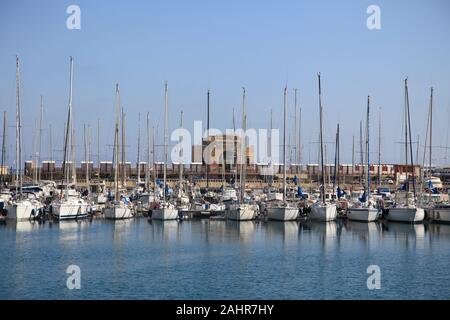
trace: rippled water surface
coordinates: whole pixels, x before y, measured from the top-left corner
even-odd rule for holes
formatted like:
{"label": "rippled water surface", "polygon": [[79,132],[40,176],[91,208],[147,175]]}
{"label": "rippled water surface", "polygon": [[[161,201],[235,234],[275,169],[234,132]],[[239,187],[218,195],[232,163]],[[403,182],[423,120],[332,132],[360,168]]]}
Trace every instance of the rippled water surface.
{"label": "rippled water surface", "polygon": [[[27,222],[0,224],[0,299],[354,299],[450,299],[450,225],[427,224],[413,225],[393,223],[364,223],[341,221],[331,223],[277,222],[183,221],[152,222],[142,219],[115,222],[102,220],[38,224]],[[66,285],[67,277],[66,269],[70,265],[78,265],[81,271],[81,290],[69,290]],[[381,290],[367,289],[368,265],[379,265],[381,272]]]}

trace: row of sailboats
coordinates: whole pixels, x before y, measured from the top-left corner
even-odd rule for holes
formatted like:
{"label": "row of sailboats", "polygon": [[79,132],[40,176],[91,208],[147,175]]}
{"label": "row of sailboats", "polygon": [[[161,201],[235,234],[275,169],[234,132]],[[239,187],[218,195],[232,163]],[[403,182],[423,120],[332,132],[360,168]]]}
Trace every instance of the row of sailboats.
{"label": "row of sailboats", "polygon": [[[86,218],[91,212],[90,200],[85,198],[76,190],[75,153],[74,148],[73,73],[73,57],[70,57],[69,94],[67,116],[64,135],[63,178],[58,196],[51,204],[51,214],[58,220]],[[149,117],[147,113],[147,159],[145,191],[147,198],[145,207],[151,219],[164,220],[179,219],[183,207],[189,199],[185,194],[183,178],[183,163],[179,162],[179,185],[175,198],[168,190],[167,174],[169,129],[168,112],[168,85],[165,81],[164,88],[164,143],[163,180],[162,187],[156,183],[157,176],[153,167],[154,189],[150,189],[150,132]],[[103,212],[106,219],[125,219],[133,217],[135,213],[134,205],[127,196],[125,156],[125,114],[121,105],[119,85],[115,85],[115,114],[113,168],[114,178],[112,191],[106,199]],[[16,164],[15,181],[16,190],[14,198],[7,202],[5,207],[11,219],[29,219],[43,211],[42,203],[23,192],[22,169],[20,75],[19,59],[16,58]],[[242,94],[242,135],[239,151],[239,176],[239,186],[231,190],[240,192],[238,199],[227,202],[224,218],[240,221],[256,219],[260,212],[260,207],[246,190],[247,162],[247,140],[246,136],[247,120],[246,91],[243,87]],[[337,198],[328,197],[326,178],[324,140],[324,110],[322,100],[321,76],[319,72],[318,76],[319,136],[320,178],[319,182],[320,198],[310,206],[309,218],[313,220],[330,221],[337,219],[339,202],[339,178],[337,185]],[[288,200],[287,191],[287,145],[286,138],[287,116],[287,86],[283,92],[283,171],[282,198],[276,197],[267,203],[267,218],[271,220],[286,221],[296,220],[299,215],[298,203]],[[367,99],[365,145],[367,176],[364,187],[364,193],[359,202],[350,206],[347,211],[348,219],[368,222],[377,220],[380,215],[371,196],[370,156],[370,95]],[[408,171],[405,182],[406,189],[404,202],[398,202],[389,211],[387,218],[392,221],[417,222],[424,220],[424,210],[417,205],[414,170],[412,170],[413,189],[412,198],[410,196]],[[407,79],[405,79],[405,108],[404,112],[405,134],[405,152],[406,166],[413,165],[409,101]],[[86,181],[89,196],[89,148],[85,131],[85,149]],[[140,187],[140,119],[139,115],[138,160],[138,187]],[[336,152],[339,153],[339,123],[336,135]],[[209,89],[208,91],[208,130],[209,128]],[[230,188],[224,187],[223,194],[229,192]],[[183,128],[183,114],[179,125]],[[153,159],[155,145],[153,136]],[[106,196],[101,191],[98,196]],[[207,168],[207,187],[209,181]],[[141,198],[144,199],[144,193],[140,193]],[[42,118],[39,129],[42,130]],[[118,159],[122,152],[122,161]],[[339,164],[339,156],[335,159]],[[160,190],[163,196],[158,196]],[[430,104],[432,105],[432,92]]]}

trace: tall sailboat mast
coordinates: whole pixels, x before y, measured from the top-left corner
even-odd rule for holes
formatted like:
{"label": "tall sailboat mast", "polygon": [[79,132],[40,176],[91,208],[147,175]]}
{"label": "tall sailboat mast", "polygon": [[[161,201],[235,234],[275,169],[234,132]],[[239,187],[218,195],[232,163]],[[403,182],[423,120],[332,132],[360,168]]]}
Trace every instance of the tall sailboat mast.
{"label": "tall sailboat mast", "polygon": [[121,160],[122,164],[121,165],[122,169],[121,173],[122,175],[121,179],[122,179],[121,183],[123,188],[126,188],[126,155],[125,150],[126,146],[125,141],[125,128],[126,116],[123,107],[121,108],[122,112],[122,129],[121,127],[122,140],[121,144],[122,156]]}
{"label": "tall sailboat mast", "polygon": [[147,134],[147,153],[145,177],[146,182],[146,186],[147,192],[150,188],[150,143],[150,125],[149,112],[147,112],[146,124]]}
{"label": "tall sailboat mast", "polygon": [[367,162],[367,203],[369,203],[371,190],[371,185],[370,164],[370,152],[369,133],[370,113],[370,96],[368,96],[367,99],[367,109],[366,130],[366,148],[367,156],[366,154]]}
{"label": "tall sailboat mast", "polygon": [[[180,162],[179,163],[179,184],[180,192],[182,191],[183,187],[183,168],[184,164],[182,160],[182,159],[184,155],[183,152],[185,151],[181,148],[179,151]],[[180,128],[183,128],[183,111],[181,111],[180,118]]]}
{"label": "tall sailboat mast", "polygon": [[381,132],[382,126],[381,128],[382,115],[382,111],[380,107],[379,113],[379,117],[378,136],[378,187],[381,188],[382,173],[381,160]]}
{"label": "tall sailboat mast", "polygon": [[416,200],[416,195],[415,178],[415,174],[413,156],[412,147],[412,143],[411,124],[410,110],[409,101],[409,96],[407,84],[406,82],[406,94],[407,110],[407,114],[409,139],[411,167],[412,169],[413,188],[414,204]]}
{"label": "tall sailboat mast", "polygon": [[319,72],[318,74],[319,96],[319,102],[320,124],[320,144],[321,166],[321,170],[322,174],[321,181],[322,184],[320,189],[321,193],[321,196],[323,204],[325,204],[325,180],[324,161],[324,157],[323,136],[323,113],[321,95],[321,76]]}
{"label": "tall sailboat mast", "polygon": [[294,141],[295,149],[294,160],[296,165],[298,165],[298,144],[297,125],[297,88],[295,88],[294,91]]}
{"label": "tall sailboat mast", "polygon": [[21,199],[22,195],[22,188],[23,184],[22,171],[22,157],[21,148],[22,144],[21,139],[21,122],[20,89],[20,70],[19,59],[16,55],[16,196],[19,192]]}
{"label": "tall sailboat mast", "polygon": [[243,89],[243,95],[242,99],[243,108],[242,106],[243,111],[242,112],[242,131],[241,152],[241,172],[240,176],[241,180],[240,191],[240,197],[241,203],[243,203],[245,191],[246,169],[246,137],[245,133],[246,129],[246,91],[244,86]]}
{"label": "tall sailboat mast", "polygon": [[285,87],[284,90],[283,114],[283,200],[285,203],[286,199],[286,168],[287,164],[286,157],[286,126],[287,112],[286,108],[287,100],[287,87]]}
{"label": "tall sailboat mast", "polygon": [[114,139],[114,189],[115,201],[119,201],[120,199],[118,180],[119,180],[119,130],[120,108],[121,110],[120,103],[120,99],[119,86],[120,85],[116,84],[116,105],[115,109],[116,113],[115,132]]}
{"label": "tall sailboat mast", "polygon": [[429,141],[429,177],[431,180],[431,176],[432,158],[432,137],[433,119],[433,87],[431,87],[430,92],[430,126],[429,136],[430,134]]}
{"label": "tall sailboat mast", "polygon": [[3,126],[2,145],[2,149],[1,164],[0,187],[3,187],[5,184],[5,178],[4,176],[6,171],[4,167],[5,166],[6,154],[6,127],[7,117],[7,113],[8,112],[4,111],[3,116]]}
{"label": "tall sailboat mast", "polygon": [[[210,91],[208,88],[207,93],[207,124],[206,139],[210,138],[209,137],[210,123]],[[206,189],[209,190],[209,163],[210,159],[206,159]]]}
{"label": "tall sailboat mast", "polygon": [[42,145],[43,119],[43,107],[44,109],[43,101],[43,97],[41,94],[40,112],[39,129],[39,133],[38,152],[37,166],[38,174],[38,180],[40,183],[41,179],[41,159]]}
{"label": "tall sailboat mast", "polygon": [[163,194],[163,198],[165,202],[166,196],[167,172],[167,165],[168,157],[167,153],[168,145],[168,114],[167,116],[168,108],[168,85],[166,80],[164,87],[164,158],[163,179],[164,187]]}
{"label": "tall sailboat mast", "polygon": [[[64,152],[63,163],[63,178],[64,182],[62,184],[61,190],[62,191],[63,186],[65,182],[65,190],[66,188],[65,196],[67,199],[68,195],[68,186],[69,182],[70,172],[68,165],[68,160],[70,156],[69,146],[71,146],[71,137],[72,131],[71,133],[72,101],[72,95],[73,73],[73,57],[70,57],[70,65],[69,88],[69,96],[68,109],[67,122],[65,126]],[[61,198],[64,193],[61,192]]]}
{"label": "tall sailboat mast", "polygon": [[140,113],[138,113],[138,140],[137,145],[138,143],[137,158],[137,179],[138,187],[140,184],[141,173],[140,166],[140,136],[141,132],[140,125]]}

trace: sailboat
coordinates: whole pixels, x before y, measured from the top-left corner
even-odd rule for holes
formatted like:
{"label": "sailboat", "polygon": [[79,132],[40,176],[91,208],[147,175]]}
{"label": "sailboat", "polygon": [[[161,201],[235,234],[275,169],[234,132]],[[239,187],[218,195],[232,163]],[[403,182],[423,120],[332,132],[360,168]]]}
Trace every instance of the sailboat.
{"label": "sailboat", "polygon": [[272,205],[269,204],[267,208],[268,219],[272,220],[285,221],[289,221],[296,220],[298,216],[299,210],[286,201],[286,164],[286,120],[287,116],[286,107],[286,99],[287,89],[285,86],[284,93],[284,97],[283,112],[284,116],[283,135],[283,190],[283,199],[281,203],[272,204]]}
{"label": "sailboat", "polygon": [[241,149],[240,178],[240,199],[239,203],[234,203],[229,206],[226,211],[226,218],[232,220],[241,221],[248,220],[252,220],[256,218],[258,207],[252,204],[244,202],[246,174],[246,139],[245,135],[246,127],[246,97],[245,88],[243,88],[243,107],[242,128]]}
{"label": "sailboat", "polygon": [[[131,208],[129,203],[126,197],[121,197],[119,189],[119,170],[120,172],[119,161],[119,116],[121,109],[119,87],[117,83],[116,85],[115,101],[116,107],[116,118],[114,136],[114,193],[114,199],[106,203],[104,210],[104,215],[106,219],[111,219],[115,220],[120,219],[127,219],[133,216]],[[122,168],[126,164],[122,160]]]}
{"label": "sailboat", "polygon": [[428,193],[428,215],[431,220],[438,222],[446,223],[450,222],[450,204],[446,203],[433,203],[432,198],[432,194],[436,192],[434,191],[443,185],[438,177],[433,177],[431,172],[432,162],[432,142],[433,110],[433,88],[432,86],[430,95],[429,116],[429,124],[428,122],[429,132],[429,176],[426,180],[422,178],[422,181],[425,180],[423,184],[427,185]]}
{"label": "sailboat", "polygon": [[366,137],[367,171],[367,184],[362,199],[363,204],[361,206],[357,205],[350,207],[347,212],[347,219],[352,220],[367,222],[371,222],[377,220],[378,216],[378,209],[375,208],[370,200],[371,193],[370,182],[371,184],[370,169],[370,143],[369,139],[370,103],[370,95],[367,98],[367,110],[366,133]]}
{"label": "sailboat", "polygon": [[[72,154],[72,180],[75,180],[76,173],[74,169],[75,162],[73,138],[73,122],[72,99],[73,77],[73,57],[70,57],[70,83],[69,94],[68,115],[66,127],[64,149],[64,154],[63,167],[65,183],[65,190],[61,190],[60,197],[52,203],[51,210],[53,217],[58,220],[77,219],[85,218],[88,216],[90,209],[88,204],[85,200],[81,198],[79,193],[73,189],[69,189],[70,171],[68,167],[68,162],[69,154]],[[71,153],[69,149],[69,146],[72,148]],[[61,188],[63,188],[63,183]]]}
{"label": "sailboat", "polygon": [[[410,116],[409,101],[407,79],[404,80],[405,92],[405,110],[404,114],[405,128],[405,158],[406,162],[405,193],[405,202],[400,204],[396,203],[395,207],[389,209],[387,217],[388,221],[407,222],[414,223],[423,221],[425,216],[424,209],[416,206],[416,199],[415,178],[412,149],[411,135]],[[408,143],[411,163],[413,183],[413,199],[409,199],[408,162]]]}
{"label": "sailboat", "polygon": [[323,111],[321,97],[321,78],[319,72],[318,76],[319,94],[319,102],[320,124],[320,144],[321,166],[321,182],[320,191],[321,199],[315,203],[311,205],[311,211],[308,217],[313,220],[326,221],[332,221],[336,219],[337,215],[337,209],[335,203],[326,202],[325,195],[325,178],[324,163],[323,130]]}
{"label": "sailboat", "polygon": [[167,176],[168,146],[168,85],[165,81],[164,94],[164,158],[163,181],[163,200],[160,202],[159,207],[153,210],[151,215],[151,219],[160,220],[174,220],[178,218],[178,211],[175,206],[166,199],[167,180]]}
{"label": "sailboat", "polygon": [[22,158],[21,119],[20,90],[20,75],[19,58],[16,56],[16,131],[16,190],[14,198],[9,200],[4,207],[7,215],[5,218],[19,221],[32,219],[38,216],[43,210],[43,206],[41,202],[36,199],[36,197],[32,198],[25,198],[22,188],[23,184],[22,171]]}

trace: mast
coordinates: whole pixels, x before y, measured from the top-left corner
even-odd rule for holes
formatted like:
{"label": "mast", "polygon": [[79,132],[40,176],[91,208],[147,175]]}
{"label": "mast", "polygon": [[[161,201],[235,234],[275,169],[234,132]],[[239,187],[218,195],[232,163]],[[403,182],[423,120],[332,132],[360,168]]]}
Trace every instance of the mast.
{"label": "mast", "polygon": [[53,157],[52,140],[52,126],[53,125],[49,124],[49,136],[50,160],[50,180],[53,181]]}
{"label": "mast", "polygon": [[379,114],[379,118],[378,135],[378,186],[380,189],[381,185],[382,176],[381,159],[381,131],[382,111],[380,106]]}
{"label": "mast", "polygon": [[121,170],[122,178],[121,176],[122,182],[121,180],[122,187],[126,188],[126,166],[125,143],[125,122],[126,116],[123,107],[121,108],[122,112],[122,126],[121,130],[122,138],[121,146],[122,156],[121,160],[122,164],[122,172]]}
{"label": "mast", "polygon": [[405,170],[405,183],[406,191],[405,195],[406,205],[408,205],[408,193],[409,189],[408,172],[408,121],[407,100],[407,89],[408,91],[407,84],[407,77],[404,81],[404,113],[405,133],[405,165],[406,163]]}
{"label": "mast", "polygon": [[[68,196],[68,191],[69,177],[70,171],[67,164],[69,157],[69,145],[71,145],[71,129],[70,122],[71,124],[72,100],[72,93],[73,71],[73,57],[70,57],[70,61],[69,92],[69,96],[68,109],[67,122],[65,126],[64,148],[63,165],[63,179],[66,185],[65,188],[66,190],[65,195],[66,200]],[[62,192],[62,190],[64,183],[63,181],[61,188]],[[64,193],[61,192],[61,199]]]}
{"label": "mast", "polygon": [[295,154],[294,156],[295,164],[299,165],[298,164],[298,145],[297,126],[297,88],[295,88],[294,91],[294,136]]}
{"label": "mast", "polygon": [[[207,93],[207,125],[206,138],[208,142],[209,140],[210,121],[210,91],[208,88]],[[209,190],[209,163],[208,163],[210,159],[206,159],[206,189]]]}
{"label": "mast", "polygon": [[286,126],[287,112],[286,108],[287,100],[287,87],[285,87],[284,89],[284,93],[283,114],[283,163],[283,201],[286,202],[286,151]]}
{"label": "mast", "polygon": [[355,137],[353,134],[352,139],[352,176],[351,182],[352,190],[353,192],[354,181],[355,163]]}
{"label": "mast", "polygon": [[73,119],[72,122],[72,164],[72,182],[75,186],[77,182],[76,163],[76,145],[75,138],[76,140],[75,130],[73,126]]}
{"label": "mast", "polygon": [[21,144],[22,146],[21,137],[21,118],[20,95],[20,72],[19,59],[17,55],[16,58],[16,196],[19,192],[20,198],[22,198],[22,192],[23,180],[22,173],[22,161]]}
{"label": "mast", "polygon": [[432,158],[432,135],[433,117],[433,87],[431,87],[430,92],[430,130],[429,135],[430,133],[429,142],[429,178],[431,182],[431,176]]}
{"label": "mast", "polygon": [[361,169],[360,180],[360,184],[362,187],[364,172],[364,163],[363,140],[363,136],[362,121],[360,121],[360,163]]}
{"label": "mast", "polygon": [[35,131],[33,134],[33,141],[32,160],[32,171],[33,179],[32,183],[35,184],[37,184],[37,153],[36,146],[38,142],[38,140],[37,142],[39,134],[38,131],[38,121],[35,117]]}
{"label": "mast", "polygon": [[370,112],[370,96],[368,96],[367,99],[367,109],[366,130],[366,146],[367,156],[366,154],[367,162],[367,203],[369,203],[370,199],[370,195],[371,191],[370,186],[371,182],[370,169],[370,155],[369,132]]}
{"label": "mast", "polygon": [[137,159],[137,179],[138,187],[140,184],[140,177],[141,173],[140,166],[140,136],[141,132],[140,127],[140,111],[138,114],[138,142]]}
{"label": "mast", "polygon": [[409,97],[407,83],[406,84],[406,92],[407,112],[408,127],[409,135],[410,155],[410,157],[412,170],[413,186],[414,204],[416,200],[415,175],[414,164],[413,158],[412,145],[411,125],[410,112],[409,101]]}
{"label": "mast", "polygon": [[[302,160],[302,129],[301,131],[302,123],[302,109],[300,106],[299,111],[299,120],[298,137],[298,163],[300,164]],[[301,168],[300,169],[301,171]]]}
{"label": "mast", "polygon": [[165,202],[166,197],[166,193],[167,173],[167,158],[168,160],[167,154],[168,144],[167,146],[168,140],[168,114],[167,116],[168,108],[168,85],[166,80],[164,87],[164,158],[163,179],[163,188],[164,186],[163,194],[163,198]]}
{"label": "mast", "polygon": [[321,166],[322,174],[321,179],[322,185],[320,189],[321,193],[321,196],[323,204],[325,204],[325,179],[324,164],[324,160],[323,139],[323,112],[322,108],[321,91],[321,76],[319,72],[318,74],[319,95],[319,103],[320,123],[320,146],[321,162]]}
{"label": "mast", "polygon": [[6,143],[6,129],[7,117],[7,113],[8,112],[4,111],[3,116],[3,128],[2,143],[2,147],[1,166],[0,185],[0,187],[3,187],[5,184],[5,174],[4,169],[5,171],[4,165],[5,167],[6,147],[5,149]]}
{"label": "mast", "polygon": [[[232,114],[232,121],[234,136],[234,149],[237,153],[237,144],[236,131],[235,114],[235,110],[233,107]],[[238,171],[237,161],[236,161],[232,161],[235,162],[235,174],[234,181],[235,185],[237,183]],[[236,159],[237,160],[237,156]]]}
{"label": "mast", "polygon": [[119,176],[119,124],[120,119],[119,121],[120,115],[119,117],[121,107],[120,106],[120,99],[119,86],[120,85],[116,84],[116,96],[115,100],[116,106],[115,108],[116,114],[115,132],[114,137],[114,187],[115,201],[119,201],[120,199],[119,188],[118,184]]}
{"label": "mast", "polygon": [[147,154],[145,176],[146,186],[147,192],[150,188],[150,143],[150,125],[149,112],[147,112],[146,126],[147,132]]}
{"label": "mast", "polygon": [[42,138],[43,126],[42,128],[43,120],[43,96],[41,95],[40,111],[39,130],[38,150],[37,168],[38,172],[38,181],[41,181],[41,158],[42,142]]}
{"label": "mast", "polygon": [[[179,184],[180,192],[182,191],[183,187],[183,165],[184,165],[182,160],[183,154],[183,150],[181,147],[179,153],[180,158],[179,169]],[[180,128],[183,128],[183,111],[181,111],[180,118]]]}
{"label": "mast", "polygon": [[89,175],[89,125],[87,131],[86,130],[86,126],[84,123],[84,142],[85,162],[85,173],[86,187],[89,193],[90,188]]}
{"label": "mast", "polygon": [[241,171],[240,178],[241,182],[240,191],[240,198],[242,204],[243,202],[245,190],[246,170],[246,138],[245,134],[246,128],[246,92],[245,87],[242,87],[243,91],[242,102],[242,131],[241,152]]}
{"label": "mast", "polygon": [[98,174],[98,178],[100,178],[100,121],[101,120],[97,119],[97,162]]}

